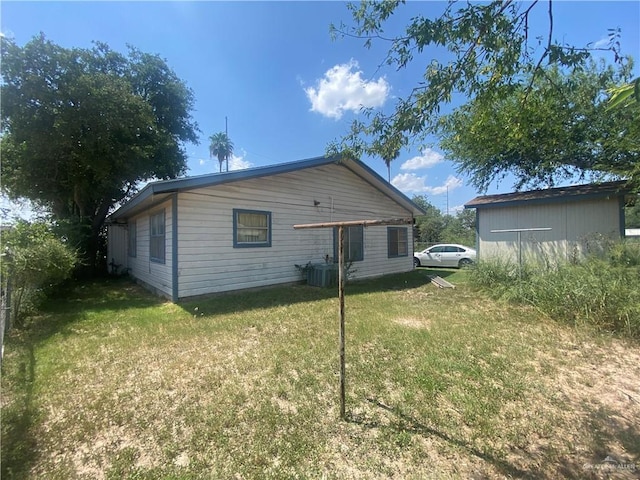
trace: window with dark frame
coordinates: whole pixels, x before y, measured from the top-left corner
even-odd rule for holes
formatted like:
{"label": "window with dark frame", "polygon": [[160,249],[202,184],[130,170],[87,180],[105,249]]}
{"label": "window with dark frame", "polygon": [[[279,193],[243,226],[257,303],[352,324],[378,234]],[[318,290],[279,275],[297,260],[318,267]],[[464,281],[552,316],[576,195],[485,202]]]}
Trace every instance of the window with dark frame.
{"label": "window with dark frame", "polygon": [[271,212],[265,211],[233,209],[233,248],[271,247]]}
{"label": "window with dark frame", "polygon": [[[361,224],[356,226],[352,226],[344,227],[345,247],[345,262],[349,262],[364,261],[364,228]],[[334,258],[336,263],[338,260],[338,238],[339,234],[337,226],[334,229]]]}
{"label": "window with dark frame", "polygon": [[133,257],[137,256],[137,221],[130,221],[128,227],[128,256]]}
{"label": "window with dark frame", "polygon": [[160,212],[151,216],[150,217],[150,260],[159,263],[165,263],[165,209]]}
{"label": "window with dark frame", "polygon": [[408,256],[408,229],[405,227],[387,227],[388,245],[388,258],[404,257]]}

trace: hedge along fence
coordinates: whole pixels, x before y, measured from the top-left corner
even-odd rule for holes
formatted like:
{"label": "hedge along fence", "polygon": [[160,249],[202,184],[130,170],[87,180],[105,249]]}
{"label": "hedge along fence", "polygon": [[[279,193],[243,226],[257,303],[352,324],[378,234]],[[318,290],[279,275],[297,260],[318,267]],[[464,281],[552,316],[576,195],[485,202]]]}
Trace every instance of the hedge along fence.
{"label": "hedge along fence", "polygon": [[65,241],[54,234],[49,225],[40,222],[32,223],[21,221],[10,229],[3,232],[2,239],[2,262],[1,266],[2,290],[10,289],[6,296],[10,304],[10,324],[14,326],[23,326],[25,315],[36,308],[52,289],[56,285],[70,277],[77,262],[77,253]]}

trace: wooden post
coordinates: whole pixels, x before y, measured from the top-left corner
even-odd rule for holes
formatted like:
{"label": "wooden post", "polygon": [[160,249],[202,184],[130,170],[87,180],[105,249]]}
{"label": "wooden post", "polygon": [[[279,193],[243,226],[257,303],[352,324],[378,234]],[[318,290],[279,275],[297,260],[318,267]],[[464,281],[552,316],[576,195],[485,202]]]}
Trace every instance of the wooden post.
{"label": "wooden post", "polygon": [[345,420],[346,416],[345,399],[345,306],[344,293],[345,279],[344,256],[344,226],[338,226],[338,246],[339,276],[338,282],[339,290],[339,325],[340,323],[339,335],[340,376],[340,418]]}
{"label": "wooden post", "polygon": [[413,223],[413,217],[408,218],[399,218],[385,219],[327,222],[308,224],[297,224],[292,227],[296,229],[323,228],[338,228],[338,261],[339,273],[338,277],[339,299],[339,332],[340,384],[339,388],[340,394],[340,416],[342,420],[346,420],[345,395],[345,300],[344,296],[346,279],[344,246],[345,236],[344,227],[354,226],[395,225],[407,224],[410,225]]}

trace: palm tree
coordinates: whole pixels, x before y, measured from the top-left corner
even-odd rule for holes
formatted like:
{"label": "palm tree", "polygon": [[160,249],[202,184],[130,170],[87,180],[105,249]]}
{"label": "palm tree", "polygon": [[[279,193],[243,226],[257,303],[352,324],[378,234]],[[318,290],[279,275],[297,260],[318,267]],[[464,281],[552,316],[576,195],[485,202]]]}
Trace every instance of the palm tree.
{"label": "palm tree", "polygon": [[223,132],[219,132],[209,137],[210,141],[209,151],[211,158],[218,157],[220,172],[222,172],[222,166],[224,161],[226,160],[226,170],[228,171],[229,167],[228,165],[229,157],[233,155],[233,150],[234,146],[227,134]]}

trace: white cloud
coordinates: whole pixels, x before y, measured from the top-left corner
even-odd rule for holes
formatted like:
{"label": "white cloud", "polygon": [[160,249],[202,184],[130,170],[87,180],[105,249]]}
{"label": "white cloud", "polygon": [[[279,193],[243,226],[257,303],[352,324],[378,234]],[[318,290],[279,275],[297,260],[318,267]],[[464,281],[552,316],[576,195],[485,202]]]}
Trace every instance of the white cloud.
{"label": "white cloud", "polygon": [[430,148],[427,148],[422,151],[422,155],[414,157],[410,159],[403,163],[400,167],[401,170],[417,170],[422,169],[429,168],[443,161],[445,157],[440,153],[435,151]]}
{"label": "white cloud", "polygon": [[317,86],[303,89],[311,103],[311,110],[337,120],[341,118],[345,111],[357,112],[363,107],[381,107],[388,97],[391,87],[383,76],[375,81],[364,81],[361,76],[362,72],[359,68],[358,62],[352,59],[349,63],[336,65],[325,72],[324,77],[317,81]]}
{"label": "white cloud", "polygon": [[608,47],[610,42],[610,37],[606,36],[600,39],[592,44],[592,48],[604,48]]}
{"label": "white cloud", "polygon": [[395,187],[404,192],[420,194],[440,195],[462,186],[462,180],[452,175],[448,176],[444,184],[434,187],[426,185],[427,177],[425,176],[419,176],[413,173],[403,173],[395,176],[391,182]]}
{"label": "white cloud", "polygon": [[203,166],[204,165],[207,163],[207,160],[203,159],[199,159],[199,165]]}
{"label": "white cloud", "polygon": [[232,156],[229,160],[229,171],[246,169],[250,168],[254,166],[254,164],[248,161],[244,160],[243,156],[232,155]]}

